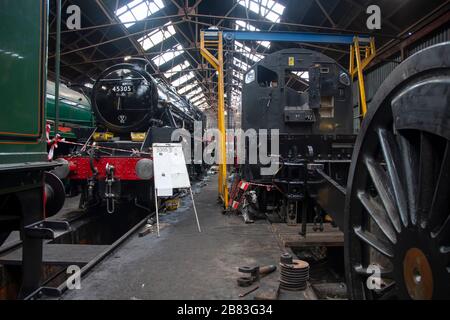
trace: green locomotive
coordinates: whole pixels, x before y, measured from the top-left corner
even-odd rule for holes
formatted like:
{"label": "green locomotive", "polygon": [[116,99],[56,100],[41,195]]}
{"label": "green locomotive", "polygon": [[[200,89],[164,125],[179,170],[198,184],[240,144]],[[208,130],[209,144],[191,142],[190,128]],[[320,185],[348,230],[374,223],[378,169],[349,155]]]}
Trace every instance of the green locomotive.
{"label": "green locomotive", "polygon": [[[59,133],[61,137],[70,140],[77,140],[77,130],[82,129],[93,130],[95,123],[89,99],[83,94],[77,91],[71,89],[65,85],[61,83],[59,94]],[[55,83],[51,81],[47,81],[47,96],[46,113],[47,121],[51,126],[51,131],[50,136],[54,136],[55,109]]]}
{"label": "green locomotive", "polygon": [[54,169],[57,164],[48,160],[45,124],[47,53],[48,17],[48,0],[1,0],[0,5],[0,132],[0,246],[4,243],[12,231],[20,231],[22,243],[22,283],[18,298],[24,298],[39,288],[41,275],[43,239],[52,239],[59,233],[67,231],[67,223],[51,222],[45,220],[46,206],[52,206],[48,199],[52,190],[47,188],[45,180],[54,177],[48,171]]}

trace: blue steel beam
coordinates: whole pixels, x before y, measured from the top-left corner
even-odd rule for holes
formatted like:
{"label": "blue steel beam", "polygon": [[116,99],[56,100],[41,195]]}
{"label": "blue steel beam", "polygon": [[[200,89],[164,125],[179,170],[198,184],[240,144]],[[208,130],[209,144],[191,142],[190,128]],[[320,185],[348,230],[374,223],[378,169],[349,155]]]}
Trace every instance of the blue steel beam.
{"label": "blue steel beam", "polygon": [[332,34],[310,33],[288,32],[267,32],[245,31],[223,31],[224,40],[231,41],[235,40],[240,41],[259,41],[282,42],[297,42],[310,43],[333,44],[341,44],[349,45],[353,44],[355,36],[359,37],[359,42],[364,43],[370,43],[370,36],[363,35],[341,34]]}

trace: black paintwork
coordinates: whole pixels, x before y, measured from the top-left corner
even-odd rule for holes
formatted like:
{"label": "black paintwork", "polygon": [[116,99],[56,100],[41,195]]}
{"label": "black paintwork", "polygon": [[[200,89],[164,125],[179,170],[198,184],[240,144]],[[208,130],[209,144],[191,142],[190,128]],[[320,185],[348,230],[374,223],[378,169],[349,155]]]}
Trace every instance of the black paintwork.
{"label": "black paintwork", "polygon": [[95,83],[92,96],[93,108],[98,123],[113,132],[122,133],[128,133],[132,131],[147,131],[150,126],[157,126],[184,127],[189,130],[193,127],[193,121],[202,121],[203,113],[185,98],[181,96],[172,88],[159,79],[154,78],[141,63],[135,62],[114,65],[103,72]]}
{"label": "black paintwork", "polygon": [[[320,53],[304,49],[288,49],[269,55],[254,66],[251,70],[255,71],[256,80],[249,84],[244,84],[242,99],[242,126],[244,130],[251,129],[279,129],[281,134],[306,134],[310,135],[321,134],[353,134],[353,128],[352,89],[349,83],[343,83],[339,80],[342,73],[349,80],[348,72],[332,59]],[[285,71],[308,71],[310,76],[310,91],[301,95],[285,84]],[[294,112],[292,107],[304,107],[305,110],[297,110],[314,114],[315,121],[308,120],[304,122],[293,122],[285,119],[285,114]],[[334,118],[321,118],[319,114],[320,108],[320,97],[334,97]],[[276,88],[268,86],[263,80],[269,77],[264,77],[264,73],[270,73],[266,70],[274,72],[277,76],[278,84]],[[289,66],[289,59],[294,59],[296,64]]]}
{"label": "black paintwork", "polygon": [[[258,190],[259,209],[265,211],[268,205],[276,207],[287,220],[300,220],[300,213],[310,221],[312,215],[323,216],[323,212],[333,214],[343,207],[339,190],[334,190],[327,195],[337,194],[338,200],[322,199],[322,190],[346,185],[347,175],[354,143],[356,137],[353,132],[352,88],[349,73],[334,60],[318,52],[304,49],[290,49],[277,52],[268,56],[255,65],[245,76],[242,98],[242,130],[278,129],[279,133],[280,148],[279,152],[281,168],[275,175],[262,176],[260,172],[261,165],[248,163],[248,153],[246,163],[242,168],[242,174],[245,180],[262,183],[273,184],[276,191]],[[330,185],[317,169],[327,175],[335,183]],[[291,72],[297,72],[297,76],[293,76]],[[250,81],[253,72],[254,80]]]}

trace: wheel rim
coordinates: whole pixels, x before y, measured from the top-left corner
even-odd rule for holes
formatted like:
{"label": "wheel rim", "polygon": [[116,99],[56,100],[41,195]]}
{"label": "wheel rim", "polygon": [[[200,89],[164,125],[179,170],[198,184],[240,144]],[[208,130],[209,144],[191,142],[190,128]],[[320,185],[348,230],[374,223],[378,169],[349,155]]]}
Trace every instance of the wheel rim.
{"label": "wheel rim", "polygon": [[349,291],[353,299],[450,299],[450,203],[450,127],[448,122],[450,111],[450,82],[449,61],[444,61],[441,54],[450,55],[450,43],[428,49],[414,56],[395,70],[373,99],[373,108],[365,120],[357,142],[350,172],[346,206],[345,229],[346,269]]}

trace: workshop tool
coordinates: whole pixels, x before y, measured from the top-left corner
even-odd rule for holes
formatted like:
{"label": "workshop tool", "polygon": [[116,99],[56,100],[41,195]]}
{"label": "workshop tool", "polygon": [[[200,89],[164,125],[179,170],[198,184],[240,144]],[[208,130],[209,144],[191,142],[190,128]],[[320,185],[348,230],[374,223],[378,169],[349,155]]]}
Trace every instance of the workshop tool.
{"label": "workshop tool", "polygon": [[267,275],[275,271],[278,268],[274,265],[270,265],[261,267],[257,266],[249,267],[250,266],[241,267],[237,270],[242,273],[246,275],[247,276],[239,277],[237,280],[238,285],[241,287],[247,287],[251,285],[257,281],[263,276]]}
{"label": "workshop tool", "polygon": [[259,286],[257,286],[243,293],[239,294],[240,299],[241,298],[246,296],[254,292],[259,289]]}
{"label": "workshop tool", "polygon": [[309,265],[306,261],[298,260],[294,260],[291,254],[285,253],[280,257],[280,288],[285,290],[292,291],[304,291],[307,287],[307,282],[309,279]]}

